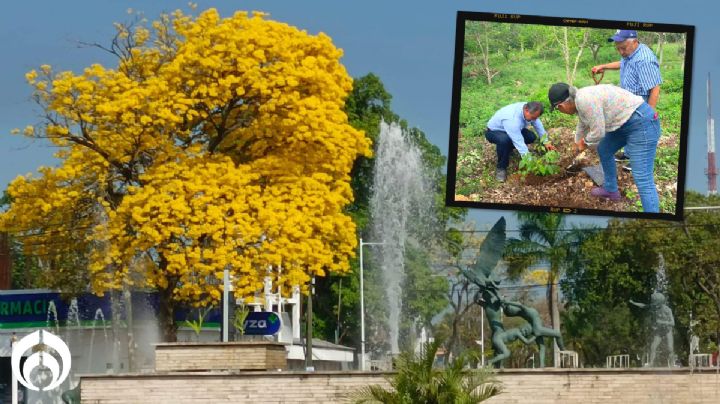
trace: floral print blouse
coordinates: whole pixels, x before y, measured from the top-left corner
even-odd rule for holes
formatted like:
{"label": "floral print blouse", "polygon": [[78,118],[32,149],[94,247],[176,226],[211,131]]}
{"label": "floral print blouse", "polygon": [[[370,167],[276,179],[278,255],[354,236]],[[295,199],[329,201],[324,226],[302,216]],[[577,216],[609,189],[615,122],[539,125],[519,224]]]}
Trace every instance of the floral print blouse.
{"label": "floral print blouse", "polygon": [[577,90],[575,102],[579,119],[575,136],[575,143],[584,138],[586,144],[593,145],[597,143],[608,133],[620,128],[631,116],[636,109],[645,102],[643,98],[617,86],[607,84],[584,87]]}

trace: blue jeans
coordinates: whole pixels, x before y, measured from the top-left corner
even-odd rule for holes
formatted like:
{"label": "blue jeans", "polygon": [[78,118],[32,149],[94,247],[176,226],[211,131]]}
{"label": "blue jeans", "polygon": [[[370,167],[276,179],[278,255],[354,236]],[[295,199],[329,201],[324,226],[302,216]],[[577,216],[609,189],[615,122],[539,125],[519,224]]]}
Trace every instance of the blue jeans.
{"label": "blue jeans", "polygon": [[[510,155],[514,147],[511,139],[505,131],[487,129],[485,136],[488,141],[496,145],[497,161],[497,169],[506,169],[509,164]],[[531,131],[524,127],[521,131],[525,143],[530,144],[534,142],[537,136]]]}
{"label": "blue jeans", "polygon": [[654,180],[654,161],[661,130],[658,118],[654,118],[655,112],[647,103],[642,103],[622,126],[614,131],[606,133],[605,137],[599,142],[597,150],[603,168],[605,180],[603,187],[609,192],[618,192],[616,165],[614,159],[614,153],[624,146],[629,157],[633,177],[639,193],[644,212],[659,213],[659,200]]}

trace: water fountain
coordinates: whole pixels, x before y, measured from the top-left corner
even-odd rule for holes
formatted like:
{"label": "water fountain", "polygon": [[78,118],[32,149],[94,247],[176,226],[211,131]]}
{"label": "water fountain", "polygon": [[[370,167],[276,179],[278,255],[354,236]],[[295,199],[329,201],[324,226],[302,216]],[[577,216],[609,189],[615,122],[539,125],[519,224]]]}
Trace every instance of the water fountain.
{"label": "water fountain", "polygon": [[81,326],[80,322],[79,313],[78,303],[77,298],[72,298],[68,309],[67,320],[67,326],[74,326],[79,327]]}
{"label": "water fountain", "polygon": [[[53,331],[57,335],[59,335],[59,325],[57,308],[55,302],[51,300],[48,304],[47,308],[47,312],[46,329]],[[55,317],[54,318],[54,328],[51,328],[51,316]]]}
{"label": "water fountain", "polygon": [[667,277],[664,257],[662,253],[658,253],[658,266],[656,272],[656,282],[655,291],[663,294],[667,293],[668,286],[668,282]]}
{"label": "water fountain", "polygon": [[104,337],[104,346],[107,345],[108,336],[107,332],[106,323],[105,317],[102,311],[102,309],[98,308],[95,313],[92,323],[91,333],[88,354],[88,362],[87,371],[88,373],[92,371],[92,362],[94,344],[95,336],[98,325],[98,321],[99,319],[103,331]]}
{"label": "water fountain", "polygon": [[387,325],[389,332],[388,342],[391,354],[399,354],[399,330],[402,302],[402,289],[405,276],[404,259],[406,243],[413,239],[417,224],[409,221],[429,217],[434,194],[427,180],[426,171],[419,148],[404,135],[399,125],[395,123],[387,124],[382,121],[376,151],[373,190],[370,206],[372,218],[371,232],[373,239],[384,242],[383,248],[378,248],[375,261],[381,270],[387,309]]}

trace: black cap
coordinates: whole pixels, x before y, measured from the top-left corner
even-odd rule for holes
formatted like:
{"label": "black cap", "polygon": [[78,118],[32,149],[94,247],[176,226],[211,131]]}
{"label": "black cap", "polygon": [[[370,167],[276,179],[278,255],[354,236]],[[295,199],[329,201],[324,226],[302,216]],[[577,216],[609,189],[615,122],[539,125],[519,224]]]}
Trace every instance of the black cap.
{"label": "black cap", "polygon": [[550,88],[548,92],[548,96],[551,107],[551,111],[555,110],[558,104],[566,100],[569,96],[569,85],[565,83],[554,83]]}

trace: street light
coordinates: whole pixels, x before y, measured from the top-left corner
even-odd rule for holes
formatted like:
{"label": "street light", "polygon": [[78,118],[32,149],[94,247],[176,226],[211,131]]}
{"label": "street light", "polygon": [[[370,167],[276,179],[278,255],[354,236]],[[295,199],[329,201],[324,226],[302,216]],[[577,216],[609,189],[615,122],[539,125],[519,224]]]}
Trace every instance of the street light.
{"label": "street light", "polygon": [[360,370],[365,370],[365,322],[364,295],[364,278],[363,255],[363,246],[368,245],[383,245],[386,243],[378,242],[363,242],[362,237],[359,240],[359,255],[360,277],[360,307],[361,313],[361,347],[360,366]]}
{"label": "street light", "polygon": [[481,310],[481,323],[480,327],[481,335],[481,339],[474,341],[480,346],[481,352],[481,361],[480,366],[484,368],[485,366],[485,362],[484,329],[484,320],[485,314],[484,305],[485,301],[480,297],[478,302]]}

